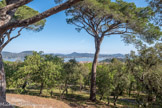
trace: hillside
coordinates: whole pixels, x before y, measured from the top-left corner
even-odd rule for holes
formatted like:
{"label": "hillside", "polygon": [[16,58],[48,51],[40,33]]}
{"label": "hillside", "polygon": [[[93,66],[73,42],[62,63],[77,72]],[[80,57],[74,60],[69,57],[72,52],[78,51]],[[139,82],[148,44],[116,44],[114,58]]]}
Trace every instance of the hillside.
{"label": "hillside", "polygon": [[[6,52],[2,52],[2,55],[4,59],[22,59],[23,60],[25,56],[32,55],[32,52],[34,51],[25,51],[18,53]],[[70,54],[63,54],[59,53],[61,54],[55,53],[57,54],[51,53],[50,52],[51,55],[58,56],[64,58],[93,58],[94,56],[94,54],[90,53],[80,53],[74,52]],[[100,53],[99,58],[124,58],[124,55],[122,54],[101,54]]]}
{"label": "hillside", "polygon": [[2,52],[2,54],[3,58],[7,59],[18,58],[23,59],[25,56],[32,55],[33,51],[25,51],[18,53],[6,52]]}
{"label": "hillside", "polygon": [[[70,54],[64,54],[66,55],[61,54],[63,55],[57,54],[53,54],[56,55],[69,58],[77,58],[86,57],[93,58],[94,56],[94,54],[90,53],[80,53],[74,52]],[[99,57],[102,58],[100,57],[114,58],[124,58],[124,55],[119,53],[120,54],[100,54]]]}

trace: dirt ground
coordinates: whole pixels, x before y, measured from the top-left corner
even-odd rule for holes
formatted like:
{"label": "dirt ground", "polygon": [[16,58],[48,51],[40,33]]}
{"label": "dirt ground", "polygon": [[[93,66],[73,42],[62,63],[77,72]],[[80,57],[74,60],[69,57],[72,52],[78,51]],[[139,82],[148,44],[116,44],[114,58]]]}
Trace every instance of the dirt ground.
{"label": "dirt ground", "polygon": [[25,95],[13,94],[7,94],[7,102],[8,102],[13,105],[17,106],[21,108],[71,108],[69,105],[61,101],[53,99],[40,97],[34,96]]}

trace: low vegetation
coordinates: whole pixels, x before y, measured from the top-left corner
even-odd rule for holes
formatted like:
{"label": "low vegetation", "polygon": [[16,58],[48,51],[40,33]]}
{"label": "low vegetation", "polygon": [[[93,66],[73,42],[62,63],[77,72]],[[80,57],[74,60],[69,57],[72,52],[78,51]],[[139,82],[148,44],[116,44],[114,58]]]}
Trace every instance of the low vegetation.
{"label": "low vegetation", "polygon": [[15,93],[33,95],[53,98],[62,100],[73,106],[87,106],[91,105],[97,107],[113,106],[120,107],[153,107],[160,108],[162,99],[162,81],[161,77],[162,73],[161,50],[161,44],[157,44],[153,47],[148,48],[144,46],[139,50],[139,54],[137,55],[133,52],[129,55],[127,55],[125,62],[123,62],[115,58],[109,63],[99,63],[97,70],[97,76],[96,80],[97,90],[97,102],[93,103],[89,101],[90,83],[90,78],[92,63],[79,63],[74,59],[73,59],[65,63],[63,59],[56,56],[49,55],[45,55],[41,52],[33,52],[33,55],[27,56],[23,62],[18,61],[14,62],[10,62],[6,61],[5,65],[8,93]]}

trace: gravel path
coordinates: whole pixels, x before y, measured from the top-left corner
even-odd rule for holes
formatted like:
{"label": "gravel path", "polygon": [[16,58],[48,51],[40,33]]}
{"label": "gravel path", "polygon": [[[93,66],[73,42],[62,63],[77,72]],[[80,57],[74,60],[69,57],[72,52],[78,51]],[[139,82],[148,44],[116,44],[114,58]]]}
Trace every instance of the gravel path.
{"label": "gravel path", "polygon": [[69,105],[61,101],[53,99],[40,97],[34,96],[25,95],[13,94],[7,94],[7,102],[8,102],[13,105],[23,108],[71,108]]}

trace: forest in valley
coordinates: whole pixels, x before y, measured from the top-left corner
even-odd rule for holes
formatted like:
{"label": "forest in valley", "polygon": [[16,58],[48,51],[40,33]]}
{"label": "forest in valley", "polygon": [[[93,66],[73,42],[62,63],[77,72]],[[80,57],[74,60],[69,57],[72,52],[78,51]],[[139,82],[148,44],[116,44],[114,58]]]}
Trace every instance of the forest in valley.
{"label": "forest in valley", "polygon": [[[56,0],[52,1],[20,0],[0,0],[0,107],[17,108],[35,108],[36,105],[39,108],[93,108],[111,108],[115,107],[132,108],[162,108],[162,51],[161,12],[162,0],[143,0],[139,1],[117,0]],[[80,51],[86,48],[80,48],[80,46],[83,46],[91,48],[83,54],[92,57],[93,55],[93,61],[85,63],[77,62],[74,58],[65,63],[64,60],[58,56],[44,54],[40,49],[46,49],[50,50],[61,49],[67,52],[73,50],[77,47]],[[35,48],[36,50],[28,55],[20,54],[20,56],[25,56],[24,61],[5,61],[2,56],[9,53],[7,52],[3,53],[6,49],[15,51],[22,50],[23,47],[23,50]],[[102,62],[98,62],[102,51],[106,50],[104,44],[108,48],[112,48],[109,52],[127,50],[124,60],[115,58]],[[89,36],[88,40],[82,40],[74,38],[77,34],[73,31],[71,31],[70,24],[78,32],[78,36],[82,32],[85,38]],[[117,40],[120,39],[125,45],[133,45],[132,50],[137,50],[130,52]],[[34,34],[36,35],[39,31],[41,40],[39,40],[39,36],[34,41],[29,41],[30,35]],[[61,20],[62,16],[67,24],[63,26]],[[93,51],[90,45],[90,40],[93,40]],[[61,41],[57,42],[58,37]],[[78,53],[73,53],[71,55],[75,55]],[[21,41],[22,38],[26,41]],[[106,38],[110,39],[112,40],[106,40]],[[70,42],[68,44],[63,42]],[[79,42],[81,45],[77,46]],[[86,53],[92,51],[93,53]],[[40,43],[37,45],[38,40]],[[105,44],[106,42],[111,44]]]}

